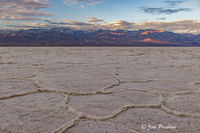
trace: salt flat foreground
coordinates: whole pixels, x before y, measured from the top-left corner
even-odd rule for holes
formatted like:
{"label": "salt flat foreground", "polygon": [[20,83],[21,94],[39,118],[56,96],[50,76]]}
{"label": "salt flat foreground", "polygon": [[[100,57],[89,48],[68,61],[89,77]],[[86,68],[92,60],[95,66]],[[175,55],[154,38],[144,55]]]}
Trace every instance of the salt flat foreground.
{"label": "salt flat foreground", "polygon": [[200,48],[0,48],[0,133],[99,133],[200,133]]}

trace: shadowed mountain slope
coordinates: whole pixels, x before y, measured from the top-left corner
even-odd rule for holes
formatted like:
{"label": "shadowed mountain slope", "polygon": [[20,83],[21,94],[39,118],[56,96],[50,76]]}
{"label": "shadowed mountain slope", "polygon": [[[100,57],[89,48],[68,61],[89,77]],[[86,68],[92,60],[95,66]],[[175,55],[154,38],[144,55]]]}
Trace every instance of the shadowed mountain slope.
{"label": "shadowed mountain slope", "polygon": [[156,30],[150,30],[128,31],[124,31],[120,30],[112,31],[108,30],[90,31],[81,31],[64,28],[54,28],[52,29],[32,29],[28,30],[8,31],[0,31],[0,46],[200,46],[200,35],[184,34],[180,34],[166,31]]}

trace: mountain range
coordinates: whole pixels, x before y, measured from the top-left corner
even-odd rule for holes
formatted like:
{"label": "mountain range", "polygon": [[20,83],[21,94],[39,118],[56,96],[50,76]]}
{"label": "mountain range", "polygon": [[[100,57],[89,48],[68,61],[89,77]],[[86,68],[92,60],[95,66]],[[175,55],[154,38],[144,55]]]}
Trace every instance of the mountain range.
{"label": "mountain range", "polygon": [[155,30],[149,29],[134,31],[130,31],[118,30],[114,31],[108,30],[88,31],[76,30],[65,28],[54,28],[50,29],[38,29],[18,30],[14,31],[6,30],[0,30],[0,46],[200,46],[200,35],[188,34],[184,33],[184,34],[175,33],[167,31]]}

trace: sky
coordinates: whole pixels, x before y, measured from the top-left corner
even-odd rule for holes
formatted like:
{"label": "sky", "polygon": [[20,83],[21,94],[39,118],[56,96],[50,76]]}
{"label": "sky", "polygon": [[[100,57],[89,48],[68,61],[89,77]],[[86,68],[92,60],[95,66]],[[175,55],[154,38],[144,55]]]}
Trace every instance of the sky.
{"label": "sky", "polygon": [[81,30],[97,30],[101,29],[118,30],[132,30],[149,29],[153,29],[176,32],[179,33],[189,33],[200,34],[200,0],[0,0],[0,29],[21,29],[42,28],[46,28],[63,27],[76,29]]}

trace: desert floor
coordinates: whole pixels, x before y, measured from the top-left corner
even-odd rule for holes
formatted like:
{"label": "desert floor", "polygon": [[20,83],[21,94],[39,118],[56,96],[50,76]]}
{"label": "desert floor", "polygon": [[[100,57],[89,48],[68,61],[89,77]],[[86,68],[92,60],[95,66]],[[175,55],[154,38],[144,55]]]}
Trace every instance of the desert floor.
{"label": "desert floor", "polygon": [[86,48],[50,48],[0,48],[0,133],[200,133],[200,48],[116,48],[94,48],[90,47]]}

